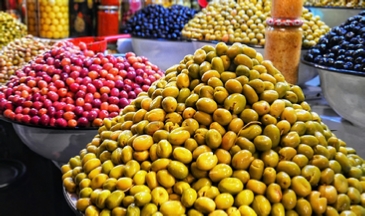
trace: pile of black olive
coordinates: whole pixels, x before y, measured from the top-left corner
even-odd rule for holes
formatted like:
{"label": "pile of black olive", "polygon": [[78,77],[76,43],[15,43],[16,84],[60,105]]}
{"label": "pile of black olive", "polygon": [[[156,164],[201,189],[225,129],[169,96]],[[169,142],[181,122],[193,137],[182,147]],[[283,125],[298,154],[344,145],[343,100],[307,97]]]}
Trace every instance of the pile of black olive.
{"label": "pile of black olive", "polygon": [[342,69],[365,72],[365,11],[361,11],[358,15],[349,18],[342,24],[336,27],[332,28],[330,32],[323,36],[315,46],[308,50],[304,57],[305,60],[311,62],[321,65],[338,69]]}
{"label": "pile of black olive", "polygon": [[196,13],[194,9],[180,5],[174,5],[168,8],[166,8],[161,5],[153,4],[154,5],[149,5],[136,13],[128,20],[124,29],[125,33],[128,33],[134,36],[145,38],[180,40],[181,38],[181,32],[184,26],[189,20],[193,18]]}

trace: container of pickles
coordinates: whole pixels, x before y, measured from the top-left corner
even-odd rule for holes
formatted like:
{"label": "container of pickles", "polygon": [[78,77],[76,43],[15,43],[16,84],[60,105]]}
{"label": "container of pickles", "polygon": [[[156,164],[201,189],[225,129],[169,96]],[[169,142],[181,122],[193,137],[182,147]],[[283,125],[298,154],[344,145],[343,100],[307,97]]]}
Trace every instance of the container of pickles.
{"label": "container of pickles", "polygon": [[69,37],[69,0],[28,0],[27,3],[27,24],[30,31],[32,35],[37,36],[42,38],[55,39],[61,39]]}

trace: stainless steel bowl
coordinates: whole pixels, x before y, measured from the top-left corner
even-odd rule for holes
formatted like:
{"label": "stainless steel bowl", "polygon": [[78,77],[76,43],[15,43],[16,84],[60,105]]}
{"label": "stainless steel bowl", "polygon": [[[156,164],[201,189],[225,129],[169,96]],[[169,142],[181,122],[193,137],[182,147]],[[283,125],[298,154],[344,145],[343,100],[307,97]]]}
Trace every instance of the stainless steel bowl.
{"label": "stainless steel bowl", "polygon": [[[295,84],[303,86],[305,83],[311,80],[317,76],[318,75],[317,71],[313,69],[307,65],[300,62],[299,67],[298,82]],[[204,46],[205,45],[209,45],[216,46],[214,45],[218,43],[218,41],[202,41],[194,40],[192,41],[194,48],[194,50],[198,49]],[[264,56],[264,47],[260,46],[252,46],[256,51],[260,53]],[[302,49],[301,54],[301,58],[303,57],[306,52],[306,49]]]}
{"label": "stainless steel bowl", "polygon": [[320,83],[324,97],[332,109],[340,116],[345,119],[349,121],[353,124],[360,127],[365,128],[365,73],[355,71],[343,70],[336,69],[323,66],[308,62],[302,59],[303,63],[313,68],[318,72],[320,79]]}
{"label": "stainless steel bowl", "polygon": [[12,122],[13,127],[15,131],[23,143],[33,151],[38,154],[59,164],[60,166],[67,163],[69,159],[79,154],[82,149],[92,140],[97,133],[97,128],[85,128],[69,129],[44,127],[40,127],[28,125]]}
{"label": "stainless steel bowl", "polygon": [[179,63],[180,61],[184,59],[185,55],[189,54],[193,54],[195,50],[194,51],[193,44],[189,41],[176,41],[160,39],[148,39],[142,38],[132,37],[132,46],[135,53],[139,56],[144,56],[148,58],[150,62],[158,66],[161,70],[165,70],[174,65]]}

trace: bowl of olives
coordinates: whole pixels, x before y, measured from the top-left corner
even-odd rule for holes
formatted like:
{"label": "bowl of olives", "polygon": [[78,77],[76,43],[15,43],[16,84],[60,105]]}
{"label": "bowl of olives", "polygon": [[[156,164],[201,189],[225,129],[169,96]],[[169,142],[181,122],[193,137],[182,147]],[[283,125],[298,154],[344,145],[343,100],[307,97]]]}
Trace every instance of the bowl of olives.
{"label": "bowl of olives", "polygon": [[320,81],[323,93],[325,98],[329,104],[340,116],[358,126],[365,127],[365,104],[364,97],[365,87],[362,82],[365,82],[365,19],[365,10],[357,15],[349,18],[342,24],[331,29],[331,31],[322,37],[315,46],[309,49],[304,56],[302,62],[317,70],[320,76]]}
{"label": "bowl of olives", "polygon": [[152,4],[135,13],[127,22],[123,28],[125,32],[132,35],[132,46],[135,54],[147,57],[150,61],[155,63],[160,69],[165,70],[172,64],[178,64],[184,56],[193,52],[194,50],[191,42],[182,39],[181,31],[186,23],[195,15],[196,11],[193,9],[180,5],[176,5],[166,8],[161,5]]}

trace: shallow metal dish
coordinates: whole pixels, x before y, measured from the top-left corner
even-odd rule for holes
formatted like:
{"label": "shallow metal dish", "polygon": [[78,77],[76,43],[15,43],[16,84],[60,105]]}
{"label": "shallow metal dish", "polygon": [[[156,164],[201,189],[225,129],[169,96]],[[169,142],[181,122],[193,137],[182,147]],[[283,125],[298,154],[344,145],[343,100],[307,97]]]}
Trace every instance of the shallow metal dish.
{"label": "shallow metal dish", "polygon": [[2,117],[1,119],[5,121],[11,122],[16,133],[23,143],[33,151],[38,154],[46,158],[54,161],[61,165],[67,163],[71,157],[77,156],[84,147],[90,142],[97,133],[98,128],[66,128],[44,127],[29,125],[22,124]]}
{"label": "shallow metal dish", "polygon": [[193,44],[189,41],[177,41],[161,39],[148,39],[144,38],[132,37],[132,47],[137,56],[144,56],[148,58],[150,62],[158,66],[161,70],[165,70],[174,65],[179,63],[188,54],[194,54],[194,49]]}
{"label": "shallow metal dish", "polygon": [[365,128],[365,73],[354,71],[338,69],[323,66],[306,61],[302,58],[302,62],[310,67],[314,68],[318,72],[320,79],[320,83],[323,93],[323,94],[329,105],[335,112],[343,118],[349,121],[355,125],[360,127]]}

